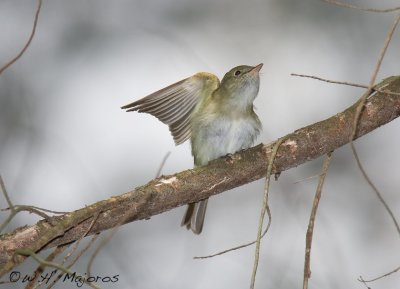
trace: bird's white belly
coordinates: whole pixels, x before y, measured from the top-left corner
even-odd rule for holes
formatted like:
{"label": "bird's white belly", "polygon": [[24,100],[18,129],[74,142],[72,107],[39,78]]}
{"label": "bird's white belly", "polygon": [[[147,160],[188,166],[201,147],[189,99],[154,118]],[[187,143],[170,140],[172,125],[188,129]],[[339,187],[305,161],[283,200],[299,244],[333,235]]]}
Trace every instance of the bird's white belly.
{"label": "bird's white belly", "polygon": [[201,131],[198,136],[193,141],[192,145],[196,145],[196,152],[197,163],[203,165],[207,164],[211,160],[224,156],[230,153],[234,153],[242,149],[245,149],[251,146],[254,142],[259,132],[259,128],[255,122],[249,119],[229,120],[220,119],[217,121],[213,121],[202,127]]}

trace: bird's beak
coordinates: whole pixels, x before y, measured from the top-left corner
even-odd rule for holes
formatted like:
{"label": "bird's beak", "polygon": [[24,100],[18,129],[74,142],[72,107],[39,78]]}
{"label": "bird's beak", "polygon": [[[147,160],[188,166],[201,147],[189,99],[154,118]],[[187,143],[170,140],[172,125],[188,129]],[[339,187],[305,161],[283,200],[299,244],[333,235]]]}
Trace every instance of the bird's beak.
{"label": "bird's beak", "polygon": [[253,67],[251,71],[254,72],[259,72],[261,69],[263,65],[263,63],[261,63]]}

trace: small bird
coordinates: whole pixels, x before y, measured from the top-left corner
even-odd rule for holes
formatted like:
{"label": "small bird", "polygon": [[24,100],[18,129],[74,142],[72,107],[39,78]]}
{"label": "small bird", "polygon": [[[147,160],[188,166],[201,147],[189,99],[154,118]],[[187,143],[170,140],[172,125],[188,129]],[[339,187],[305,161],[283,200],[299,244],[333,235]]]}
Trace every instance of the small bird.
{"label": "small bird", "polygon": [[[206,72],[199,72],[188,78],[184,79],[136,101],[121,107],[128,110],[148,113],[156,117],[162,122],[168,125],[176,146],[190,139],[192,152],[195,166],[205,166],[210,161],[229,154],[251,147],[261,130],[262,126],[260,121],[254,110],[253,102],[258,94],[260,81],[259,72],[263,65],[262,63],[255,66],[240,65],[228,71],[220,82],[217,76]],[[180,226],[185,226],[196,234],[200,234],[202,230],[208,199],[189,204]]]}

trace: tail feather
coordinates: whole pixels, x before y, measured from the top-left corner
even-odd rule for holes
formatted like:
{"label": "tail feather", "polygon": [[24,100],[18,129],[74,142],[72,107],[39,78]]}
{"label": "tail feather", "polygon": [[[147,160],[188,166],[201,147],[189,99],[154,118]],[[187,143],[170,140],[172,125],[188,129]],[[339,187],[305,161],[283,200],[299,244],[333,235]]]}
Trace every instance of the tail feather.
{"label": "tail feather", "polygon": [[202,231],[208,200],[209,199],[206,199],[196,203],[189,204],[186,211],[181,223],[181,226],[186,226],[187,230],[191,229],[195,234],[200,234]]}

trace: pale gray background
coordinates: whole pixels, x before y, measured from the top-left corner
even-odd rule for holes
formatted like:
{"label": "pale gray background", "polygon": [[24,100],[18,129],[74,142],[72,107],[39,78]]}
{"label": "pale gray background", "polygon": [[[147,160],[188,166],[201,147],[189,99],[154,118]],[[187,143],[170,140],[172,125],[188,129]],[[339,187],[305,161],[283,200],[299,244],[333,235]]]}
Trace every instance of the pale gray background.
{"label": "pale gray background", "polygon": [[[327,78],[367,84],[387,32],[394,19],[395,14],[376,14],[344,9],[315,0],[201,1],[166,0],[144,1],[76,1],[44,0],[36,36],[26,54],[0,77],[0,170],[14,203],[35,205],[55,210],[68,211],[127,191],[152,179],[165,153],[173,151],[163,170],[166,175],[193,167],[189,143],[175,147],[166,126],[149,115],[122,112],[119,107],[199,71],[208,71],[220,76],[236,65],[264,63],[259,96],[255,103],[265,130],[257,141],[267,143],[292,131],[335,114],[351,104],[362,94],[363,90],[292,77],[291,72],[312,74]],[[203,235],[196,236],[179,227],[184,208],[178,208],[146,221],[136,222],[122,227],[96,260],[93,273],[100,276],[120,275],[118,284],[100,284],[103,288],[248,288],[254,255],[253,247],[203,261],[192,260],[193,256],[212,253],[255,239],[264,181],[260,180],[211,199]],[[309,288],[366,288],[355,279],[361,275],[369,279],[398,267],[400,257],[399,238],[390,219],[357,168],[349,146],[336,150],[325,185],[316,223],[312,255],[312,276]],[[323,159],[318,159],[282,174],[278,182],[272,182],[270,204],[273,216],[272,227],[263,244],[256,288],[301,288],[306,230],[317,179],[295,182],[319,173]],[[399,124],[397,120],[356,141],[362,162],[399,219]],[[0,0],[0,66],[11,58],[23,47],[31,30],[36,1]],[[396,34],[385,59],[378,79],[399,74],[400,29]],[[399,288],[400,277],[399,273],[372,284],[371,288]],[[355,4],[388,7],[398,5],[398,1],[354,1]],[[38,220],[34,215],[21,214],[8,229]],[[73,270],[84,272],[88,258],[84,256]],[[19,270],[28,274],[35,262],[27,262]],[[67,282],[56,288],[76,288]],[[0,198],[1,208],[6,206],[4,198]],[[24,284],[19,283],[13,288],[21,288]]]}

